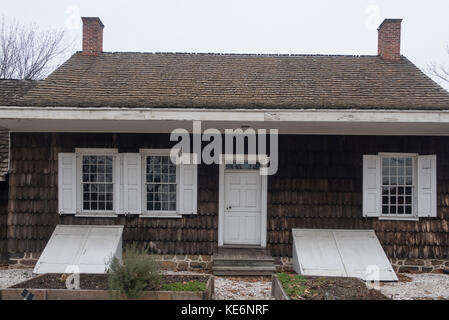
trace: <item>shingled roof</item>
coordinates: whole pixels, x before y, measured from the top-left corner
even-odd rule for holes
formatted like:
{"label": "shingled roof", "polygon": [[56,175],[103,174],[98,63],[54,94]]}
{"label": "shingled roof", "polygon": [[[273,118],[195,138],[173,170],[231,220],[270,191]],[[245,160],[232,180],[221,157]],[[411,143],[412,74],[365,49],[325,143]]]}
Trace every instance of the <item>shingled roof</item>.
{"label": "shingled roof", "polygon": [[[37,81],[24,80],[20,80],[0,79],[0,106],[18,105],[17,100],[21,97],[33,87],[36,85]],[[6,174],[7,174],[9,166],[8,164],[9,158],[9,130],[0,127],[0,181],[3,181]]]}
{"label": "shingled roof", "polygon": [[20,100],[20,104],[33,106],[84,107],[147,107],[151,108],[166,107],[195,108],[316,108],[351,109],[449,109],[449,93],[436,84],[403,56],[399,61],[386,61],[377,56],[284,55],[217,54],[135,53],[102,53],[98,56],[83,56],[79,51],[45,80],[41,82]]}

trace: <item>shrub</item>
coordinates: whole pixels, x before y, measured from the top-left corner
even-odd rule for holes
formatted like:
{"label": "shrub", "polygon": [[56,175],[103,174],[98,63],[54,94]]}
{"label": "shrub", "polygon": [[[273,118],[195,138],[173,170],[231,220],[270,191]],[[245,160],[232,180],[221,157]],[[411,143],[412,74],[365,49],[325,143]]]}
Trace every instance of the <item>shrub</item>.
{"label": "shrub", "polygon": [[133,243],[126,246],[123,255],[122,261],[116,258],[112,259],[109,265],[109,286],[111,297],[114,297],[114,292],[117,292],[130,298],[136,299],[140,298],[145,290],[152,290],[157,289],[160,283],[160,275],[159,266],[151,254],[149,255],[146,248],[138,248],[137,243]]}

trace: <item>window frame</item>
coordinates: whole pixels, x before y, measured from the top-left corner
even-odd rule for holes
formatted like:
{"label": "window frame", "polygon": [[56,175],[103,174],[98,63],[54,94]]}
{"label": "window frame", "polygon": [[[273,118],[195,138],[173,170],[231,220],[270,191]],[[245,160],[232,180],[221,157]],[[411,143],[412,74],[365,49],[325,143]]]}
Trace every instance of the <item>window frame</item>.
{"label": "window frame", "polygon": [[[380,158],[380,170],[379,193],[380,209],[379,220],[405,220],[418,221],[418,182],[417,178],[418,172],[418,161],[419,153],[410,153],[388,152],[379,152],[378,154]],[[410,214],[402,213],[404,214],[384,214],[382,209],[383,205],[382,197],[383,179],[383,159],[390,157],[412,157],[412,196],[412,213]]]}
{"label": "window frame", "polygon": [[142,212],[140,217],[145,218],[145,217],[149,218],[153,217],[164,218],[179,218],[183,215],[179,213],[180,197],[180,164],[176,164],[176,210],[147,210],[147,196],[146,187],[147,183],[146,179],[147,175],[147,160],[148,156],[170,156],[171,149],[140,149],[141,159],[141,166],[142,178],[141,183],[142,187],[141,194]]}
{"label": "window frame", "polygon": [[[77,210],[75,216],[82,217],[117,217],[116,199],[117,193],[117,179],[116,170],[118,163],[117,159],[118,149],[106,148],[75,148],[76,160],[76,167],[77,175],[76,179],[77,205]],[[83,156],[112,156],[113,160],[112,169],[112,181],[113,191],[112,210],[83,210],[82,174],[83,176],[82,167],[82,160]]]}

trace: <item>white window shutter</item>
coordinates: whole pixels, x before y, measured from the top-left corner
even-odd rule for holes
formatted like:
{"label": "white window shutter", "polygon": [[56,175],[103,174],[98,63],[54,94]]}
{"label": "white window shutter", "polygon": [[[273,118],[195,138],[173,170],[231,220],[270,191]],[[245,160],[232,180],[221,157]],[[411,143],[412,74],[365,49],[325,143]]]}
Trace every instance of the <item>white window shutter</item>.
{"label": "white window shutter", "polygon": [[115,213],[118,214],[123,214],[125,213],[124,208],[124,159],[123,154],[117,154],[116,156],[115,189]]}
{"label": "white window shutter", "polygon": [[180,173],[180,177],[179,186],[180,186],[178,210],[180,214],[197,214],[197,199],[198,179],[197,164],[185,164],[181,162],[179,166]]}
{"label": "white window shutter", "polygon": [[76,193],[77,187],[77,177],[76,170],[77,164],[76,157],[76,153],[58,153],[58,205],[60,214],[75,214],[77,209]]}
{"label": "white window shutter", "polygon": [[124,181],[124,214],[141,214],[141,155],[138,153],[123,153]]}
{"label": "white window shutter", "polygon": [[437,185],[436,162],[436,155],[427,155],[425,156],[419,156],[418,159],[418,173],[417,171],[418,179],[417,183],[418,195],[418,217],[437,217]]}
{"label": "white window shutter", "polygon": [[381,167],[380,156],[376,155],[364,155],[363,158],[363,216],[368,217],[379,217],[381,212],[381,187],[380,183],[381,179]]}

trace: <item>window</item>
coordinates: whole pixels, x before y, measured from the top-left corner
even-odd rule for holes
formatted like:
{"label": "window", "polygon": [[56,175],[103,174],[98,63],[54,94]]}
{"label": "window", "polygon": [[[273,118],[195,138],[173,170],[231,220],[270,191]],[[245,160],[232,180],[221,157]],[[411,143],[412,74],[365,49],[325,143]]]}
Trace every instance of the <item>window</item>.
{"label": "window", "polygon": [[397,156],[381,156],[382,174],[382,215],[393,216],[410,216],[414,214],[414,202],[416,195],[415,180],[416,157],[412,156],[405,156],[399,155]]}
{"label": "window", "polygon": [[82,180],[81,184],[82,194],[82,211],[113,211],[113,199],[114,201],[113,192],[114,188],[113,177],[113,155],[82,155]]}
{"label": "window", "polygon": [[158,212],[167,213],[177,213],[178,173],[178,166],[172,162],[167,151],[151,150],[146,154],[144,163],[145,169],[144,179],[145,206],[146,210],[149,214]]}
{"label": "window", "polygon": [[437,155],[422,155],[407,153],[380,153],[377,155],[363,155],[363,180],[362,209],[364,217],[378,217],[382,219],[404,220],[416,220],[421,217],[436,217],[438,212],[437,208]]}
{"label": "window", "polygon": [[77,148],[74,153],[58,153],[58,210],[60,214],[75,214],[79,216],[111,217],[122,214],[127,215],[141,215],[145,217],[160,217],[175,218],[184,215],[197,213],[197,187],[198,179],[197,164],[181,163],[177,165],[171,162],[169,149],[142,149],[137,153],[118,153],[118,149],[97,149]]}
{"label": "window", "polygon": [[241,164],[234,163],[230,164],[226,164],[225,169],[228,170],[259,170],[260,168],[260,163],[253,164],[245,163]]}
{"label": "window", "polygon": [[76,152],[77,200],[77,214],[81,215],[108,216],[116,213],[116,171],[115,167],[116,163],[117,149],[106,149],[77,148]]}

